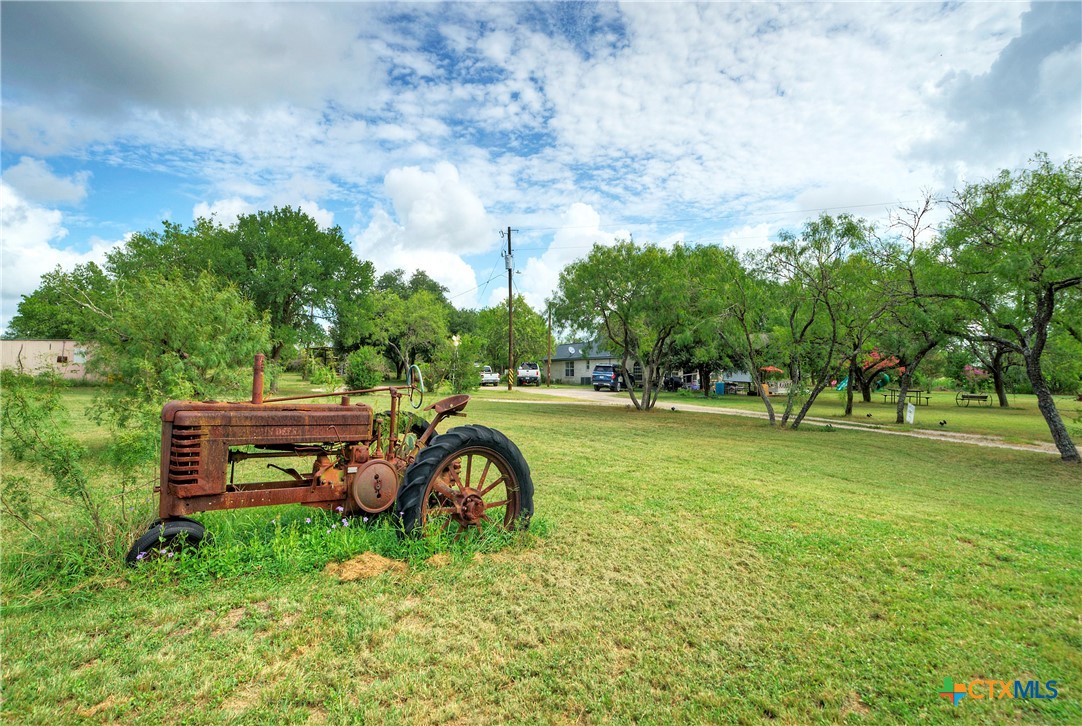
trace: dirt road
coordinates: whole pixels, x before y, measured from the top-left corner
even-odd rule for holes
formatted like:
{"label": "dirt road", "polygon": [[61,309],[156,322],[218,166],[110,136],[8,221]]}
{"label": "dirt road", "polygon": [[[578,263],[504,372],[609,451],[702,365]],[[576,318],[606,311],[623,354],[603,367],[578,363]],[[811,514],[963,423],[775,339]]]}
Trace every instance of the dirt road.
{"label": "dirt road", "polygon": [[[835,428],[842,429],[862,430],[878,434],[936,440],[945,442],[1059,455],[1054,444],[1025,444],[1007,443],[997,437],[941,431],[918,430],[900,431],[885,429],[881,425],[808,416],[804,421],[819,425],[829,424]],[[632,405],[626,393],[617,394],[609,391],[594,391],[588,388],[554,388],[518,388],[537,400],[519,399],[485,399],[507,403],[556,403],[626,407]],[[666,401],[664,407],[671,410],[766,419],[766,412],[686,403],[673,403]]]}

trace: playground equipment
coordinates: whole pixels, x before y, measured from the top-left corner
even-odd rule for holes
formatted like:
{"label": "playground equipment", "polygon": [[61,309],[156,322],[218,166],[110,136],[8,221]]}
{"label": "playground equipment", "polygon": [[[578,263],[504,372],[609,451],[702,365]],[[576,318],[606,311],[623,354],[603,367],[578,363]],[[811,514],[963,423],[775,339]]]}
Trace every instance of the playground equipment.
{"label": "playground equipment", "polygon": [[[872,392],[877,391],[890,383],[890,375],[883,373],[873,384]],[[836,388],[837,391],[845,391],[849,380],[848,376],[846,378],[839,382]]]}

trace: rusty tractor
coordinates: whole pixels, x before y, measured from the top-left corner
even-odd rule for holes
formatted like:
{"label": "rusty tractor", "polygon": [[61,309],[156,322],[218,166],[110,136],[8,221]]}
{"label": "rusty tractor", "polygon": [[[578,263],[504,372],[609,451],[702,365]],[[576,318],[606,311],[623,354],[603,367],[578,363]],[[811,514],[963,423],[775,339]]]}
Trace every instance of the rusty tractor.
{"label": "rusty tractor", "polygon": [[[409,535],[421,534],[428,526],[447,528],[454,523],[461,532],[488,523],[508,529],[528,526],[533,509],[533,485],[528,466],[517,446],[499,431],[479,425],[459,426],[437,436],[435,427],[449,417],[462,416],[470,397],[457,394],[426,407],[433,414],[430,422],[401,409],[403,398],[419,409],[423,402],[423,383],[412,368],[406,385],[263,400],[263,355],[255,356],[252,399],[244,403],[170,401],[162,409],[159,517],[134,544],[126,557],[129,564],[201,543],[205,527],[188,515],[200,512],[262,506],[297,504],[340,511],[345,515],[375,515],[387,512],[400,518],[402,530]],[[390,393],[390,410],[378,415],[365,403],[351,403],[349,396],[382,391]],[[252,475],[236,477],[237,466],[250,470],[254,460],[283,475],[268,481],[249,481]],[[304,399],[338,396],[338,403],[296,403]]]}

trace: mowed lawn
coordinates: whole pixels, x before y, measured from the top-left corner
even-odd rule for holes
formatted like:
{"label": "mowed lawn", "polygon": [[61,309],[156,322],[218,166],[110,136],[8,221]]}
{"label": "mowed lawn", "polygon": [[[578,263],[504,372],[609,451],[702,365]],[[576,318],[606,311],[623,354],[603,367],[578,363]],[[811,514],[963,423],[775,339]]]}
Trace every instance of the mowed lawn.
{"label": "mowed lawn", "polygon": [[[274,574],[257,563],[227,577],[123,571],[79,585],[34,585],[5,557],[3,576],[3,721],[8,723],[107,722],[132,723],[671,722],[1082,722],[1082,518],[1082,467],[1063,465],[1057,457],[839,430],[778,431],[757,420],[661,410],[646,414],[611,408],[556,404],[526,405],[474,400],[464,421],[497,427],[518,443],[533,470],[538,535],[517,539],[499,551],[473,555],[461,548],[451,557],[358,581],[341,582],[316,563],[307,571]],[[963,700],[956,707],[937,695],[945,679],[1057,680],[1056,700]],[[312,510],[282,509],[205,515],[208,529],[232,532],[227,544],[273,536],[264,519],[300,524]],[[20,536],[5,519],[4,542],[10,547]]]}

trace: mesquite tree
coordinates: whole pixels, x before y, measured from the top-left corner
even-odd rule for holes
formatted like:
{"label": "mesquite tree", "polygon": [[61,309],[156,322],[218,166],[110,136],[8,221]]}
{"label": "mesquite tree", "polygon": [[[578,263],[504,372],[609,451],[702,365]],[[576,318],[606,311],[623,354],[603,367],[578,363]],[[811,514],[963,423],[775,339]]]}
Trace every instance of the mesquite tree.
{"label": "mesquite tree", "polygon": [[947,202],[953,215],[943,233],[940,253],[951,276],[951,286],[940,295],[962,302],[975,326],[971,338],[998,344],[1020,355],[1028,378],[1063,461],[1079,463],[1079,453],[1055,405],[1042,365],[1051,323],[1064,296],[1082,285],[1082,160],[1073,157],[1057,168],[1046,155],[1038,155],[1030,167],[1013,174],[1005,170],[992,180],[968,185]]}
{"label": "mesquite tree", "polygon": [[670,250],[650,245],[641,247],[628,240],[611,247],[595,246],[587,257],[568,266],[561,272],[558,291],[553,307],[555,319],[574,330],[594,334],[607,341],[621,358],[624,370],[631,370],[635,362],[641,367],[643,378],[641,399],[630,387],[627,393],[638,410],[650,410],[656,401],[662,364],[669,356],[677,336],[691,319],[690,307],[693,284],[688,273],[688,251],[680,245]]}
{"label": "mesquite tree", "polygon": [[[835,375],[840,362],[851,357],[853,352],[845,349],[845,340],[851,336],[848,327],[855,320],[847,313],[853,307],[846,302],[847,296],[852,297],[852,286],[865,283],[846,273],[846,260],[851,250],[864,242],[869,234],[868,224],[844,214],[836,218],[823,214],[819,219],[807,222],[799,236],[783,232],[781,243],[774,246],[770,259],[779,276],[781,294],[779,301],[785,314],[782,324],[774,328],[774,334],[788,355],[787,368],[792,382],[781,421],[783,428],[791,418],[790,428],[798,427],[819,395]],[[799,396],[806,393],[806,397],[795,416],[793,410]]]}

